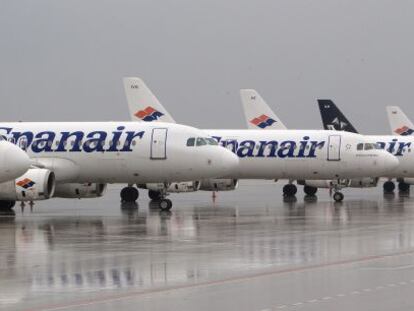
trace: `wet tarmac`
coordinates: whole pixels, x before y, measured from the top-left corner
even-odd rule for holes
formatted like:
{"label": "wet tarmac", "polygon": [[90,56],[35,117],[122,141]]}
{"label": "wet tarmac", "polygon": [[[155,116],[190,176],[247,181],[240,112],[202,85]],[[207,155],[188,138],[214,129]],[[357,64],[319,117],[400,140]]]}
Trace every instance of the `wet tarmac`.
{"label": "wet tarmac", "polygon": [[414,310],[414,268],[414,196],[383,196],[381,189],[345,190],[345,201],[341,204],[334,204],[325,190],[316,198],[304,199],[300,189],[296,200],[283,201],[281,197],[281,183],[246,181],[235,192],[219,193],[214,204],[209,192],[173,195],[174,207],[171,212],[162,212],[151,206],[142,190],[139,205],[122,206],[119,202],[119,188],[111,186],[105,198],[82,200],[53,200],[37,203],[32,210],[27,205],[23,210],[17,205],[15,215],[0,215],[0,310],[244,310],[248,311],[281,310]]}

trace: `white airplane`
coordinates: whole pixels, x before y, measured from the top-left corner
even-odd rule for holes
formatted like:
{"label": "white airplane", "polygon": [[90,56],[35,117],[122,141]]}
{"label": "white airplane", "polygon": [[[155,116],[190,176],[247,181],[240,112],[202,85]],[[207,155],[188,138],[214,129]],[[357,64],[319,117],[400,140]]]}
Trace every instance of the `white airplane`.
{"label": "white airplane", "polygon": [[[233,153],[217,145],[215,140],[206,136],[205,132],[192,127],[177,124],[165,123],[111,122],[65,122],[43,123],[21,122],[17,123],[2,123],[0,127],[0,136],[25,150],[34,166],[16,180],[10,180],[0,184],[0,208],[10,208],[11,202],[40,200],[55,197],[75,198],[86,197],[97,197],[102,195],[108,183],[125,183],[131,185],[137,183],[168,183],[174,181],[187,181],[204,178],[223,177],[232,174],[232,170],[238,166],[239,160]],[[138,190],[130,186],[122,189],[121,196],[124,201],[135,201],[138,196]],[[172,201],[164,199],[159,202],[161,209],[171,209]]]}
{"label": "white airplane", "polygon": [[[414,159],[411,155],[414,150],[414,137],[409,135],[410,133],[411,123],[403,113],[394,109],[389,111],[395,111],[399,116],[399,121],[404,120],[404,123],[400,126],[395,127],[394,120],[391,126],[394,134],[396,130],[401,135],[371,135],[367,136],[370,140],[375,141],[380,148],[385,150],[397,157],[399,161],[398,167],[392,171],[392,174],[388,174],[381,176],[389,179],[383,184],[384,192],[389,193],[394,191],[395,185],[392,181],[395,177],[399,183],[398,185],[400,192],[409,192],[410,184],[414,184]],[[334,128],[338,130],[343,130],[353,132],[358,132],[351,123],[333,102],[329,100],[325,100],[323,101],[319,101],[319,106],[323,123],[325,129],[330,129]],[[340,124],[346,124],[338,129],[338,124],[331,121],[333,120],[340,120]]]}
{"label": "white airplane", "polygon": [[[256,129],[269,129],[270,127],[274,127],[274,129],[286,129],[286,127],[257,91],[253,89],[241,89],[240,94],[242,106],[245,114],[245,120],[248,127]],[[355,188],[372,187],[378,186],[377,185],[379,178],[366,177],[362,178],[358,178],[335,180],[308,180],[298,179],[298,184],[303,185],[305,194],[312,196],[316,194],[318,188],[339,189],[347,187]],[[293,180],[290,180],[289,184],[285,185],[284,190],[285,195],[291,195],[292,192],[296,193],[295,186],[292,184]],[[277,120],[266,126],[254,121],[264,115],[271,120]],[[344,123],[339,121],[339,118],[335,118],[332,123],[340,127],[342,127]]]}
{"label": "white airplane", "polygon": [[[214,137],[219,144],[233,151],[240,158],[240,165],[229,180],[244,179],[333,179],[337,180],[355,178],[367,176],[381,176],[398,166],[398,160],[394,157],[381,150],[376,149],[376,145],[362,135],[344,132],[317,130],[270,130],[266,131],[258,130],[203,130],[210,136]],[[142,80],[138,78],[125,78],[124,83],[131,115],[137,120],[149,122],[153,122],[166,116],[170,116],[158,100],[152,101],[155,97]],[[334,200],[339,201],[343,200],[343,194],[335,189]],[[147,118],[143,111],[149,111],[152,118]],[[286,192],[295,192],[295,188],[291,187]],[[139,100],[145,98],[145,103]],[[138,96],[137,93],[145,93]]]}

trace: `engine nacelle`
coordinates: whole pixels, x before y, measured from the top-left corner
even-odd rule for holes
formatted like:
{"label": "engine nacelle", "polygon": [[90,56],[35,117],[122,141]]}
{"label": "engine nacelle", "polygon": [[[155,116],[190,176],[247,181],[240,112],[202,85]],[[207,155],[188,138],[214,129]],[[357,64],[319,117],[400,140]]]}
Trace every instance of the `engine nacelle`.
{"label": "engine nacelle", "polygon": [[238,180],[236,179],[206,179],[201,182],[200,190],[209,191],[230,191],[236,189],[238,186]]}
{"label": "engine nacelle", "polygon": [[32,201],[48,199],[53,196],[55,189],[55,174],[49,170],[36,168],[34,169],[30,169],[22,176],[16,180],[5,182],[0,184],[0,200],[21,201]]}
{"label": "engine nacelle", "polygon": [[349,187],[358,188],[363,188],[376,187],[378,183],[379,178],[365,177],[367,178],[351,179],[350,182]]}
{"label": "engine nacelle", "polygon": [[191,192],[194,192],[199,190],[201,185],[200,181],[193,181],[191,182],[174,182],[170,184],[167,190],[167,192],[172,193]]}
{"label": "engine nacelle", "polygon": [[63,198],[95,198],[103,196],[107,188],[107,184],[93,183],[65,183],[61,184],[56,185],[54,197]]}

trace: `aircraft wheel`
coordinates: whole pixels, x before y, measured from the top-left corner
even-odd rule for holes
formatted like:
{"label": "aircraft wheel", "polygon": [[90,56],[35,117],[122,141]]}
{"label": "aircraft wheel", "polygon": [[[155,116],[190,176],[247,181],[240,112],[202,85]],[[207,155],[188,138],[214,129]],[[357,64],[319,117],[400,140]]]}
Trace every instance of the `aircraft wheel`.
{"label": "aircraft wheel", "polygon": [[150,199],[156,201],[161,199],[162,197],[161,192],[152,190],[148,190],[148,195]]}
{"label": "aircraft wheel", "polygon": [[400,192],[409,192],[410,188],[410,185],[404,182],[399,182],[398,187]]}
{"label": "aircraft wheel", "polygon": [[159,208],[164,211],[169,211],[172,207],[172,201],[168,199],[161,199],[159,202]]}
{"label": "aircraft wheel", "polygon": [[385,183],[384,181],[383,188],[384,192],[388,193],[392,193],[395,189],[395,185],[394,182],[390,181],[386,181]]}
{"label": "aircraft wheel", "polygon": [[283,195],[288,197],[295,196],[297,192],[297,187],[293,184],[288,184],[283,187]]}
{"label": "aircraft wheel", "polygon": [[303,189],[306,195],[310,196],[314,196],[317,192],[318,190],[318,188],[309,186],[304,186],[304,189]]}
{"label": "aircraft wheel", "polygon": [[340,192],[335,192],[335,195],[334,193],[333,197],[335,201],[335,202],[339,202],[343,201],[344,197],[344,195]]}
{"label": "aircraft wheel", "polygon": [[138,190],[134,187],[132,187],[128,186],[123,188],[120,193],[122,203],[123,202],[134,202],[138,199],[139,195],[139,194]]}

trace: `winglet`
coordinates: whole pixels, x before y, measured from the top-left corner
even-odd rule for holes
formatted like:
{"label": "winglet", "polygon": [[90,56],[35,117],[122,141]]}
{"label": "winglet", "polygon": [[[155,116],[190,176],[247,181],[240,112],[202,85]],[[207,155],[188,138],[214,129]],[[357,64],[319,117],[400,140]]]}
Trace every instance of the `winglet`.
{"label": "winglet", "polygon": [[275,130],[286,129],[286,126],[282,122],[270,108],[256,90],[250,89],[240,89],[240,95],[246,122],[249,129],[256,129]]}
{"label": "winglet", "polygon": [[151,91],[146,85],[143,80],[137,77],[127,77],[123,79],[125,92],[129,108],[130,116],[132,121],[142,121],[146,122],[159,121],[170,123],[176,123],[175,121],[168,112],[162,105]]}

